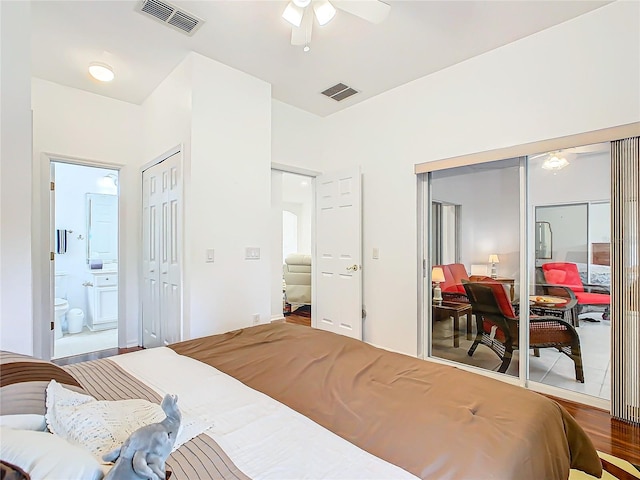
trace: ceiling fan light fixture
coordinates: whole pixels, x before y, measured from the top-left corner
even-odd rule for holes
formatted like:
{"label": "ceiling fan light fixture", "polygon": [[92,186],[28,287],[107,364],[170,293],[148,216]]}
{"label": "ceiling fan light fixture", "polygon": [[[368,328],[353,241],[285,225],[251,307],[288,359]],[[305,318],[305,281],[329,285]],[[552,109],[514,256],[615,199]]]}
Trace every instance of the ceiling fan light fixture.
{"label": "ceiling fan light fixture", "polygon": [[303,17],[304,9],[298,6],[292,2],[290,2],[283,13],[282,16],[285,20],[291,24],[296,27],[300,27]]}
{"label": "ceiling fan light fixture", "polygon": [[323,26],[330,22],[334,17],[336,13],[335,7],[327,0],[316,0],[313,4],[313,8],[317,19],[319,24]]}
{"label": "ceiling fan light fixture", "polygon": [[310,51],[310,47],[307,43],[303,48],[303,52],[305,52],[305,53]]}
{"label": "ceiling fan light fixture", "polygon": [[543,163],[542,166],[543,169],[556,171],[561,169],[569,165],[568,160],[556,152],[551,154]]}
{"label": "ceiling fan light fixture", "polygon": [[108,65],[103,63],[94,62],[89,65],[89,72],[91,76],[97,80],[104,82],[109,82],[113,80],[115,76],[112,67]]}
{"label": "ceiling fan light fixture", "polygon": [[292,0],[293,3],[300,8],[304,9],[305,8],[311,3],[311,0]]}

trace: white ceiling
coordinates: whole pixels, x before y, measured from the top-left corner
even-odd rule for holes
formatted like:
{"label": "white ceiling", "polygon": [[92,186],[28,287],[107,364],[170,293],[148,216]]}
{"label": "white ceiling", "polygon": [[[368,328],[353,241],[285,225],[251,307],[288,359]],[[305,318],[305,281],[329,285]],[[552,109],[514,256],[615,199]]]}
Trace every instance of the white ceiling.
{"label": "white ceiling", "polygon": [[[288,1],[247,1],[237,0],[175,1],[171,3],[205,20],[204,24],[191,38],[136,12],[137,1],[47,1],[32,1],[32,74],[36,77],[140,105],[190,50],[194,51],[252,75],[272,84],[272,95],[276,99],[321,116],[326,116],[393,88],[573,18],[611,2],[586,0],[432,1],[408,1],[386,0],[391,6],[389,17],[378,26],[339,10],[334,20],[324,27],[314,25],[310,53],[290,45],[291,26],[280,17]],[[90,79],[86,69],[91,61],[100,61],[113,65],[117,79],[106,85]],[[319,93],[340,81],[362,92],[339,103]]]}

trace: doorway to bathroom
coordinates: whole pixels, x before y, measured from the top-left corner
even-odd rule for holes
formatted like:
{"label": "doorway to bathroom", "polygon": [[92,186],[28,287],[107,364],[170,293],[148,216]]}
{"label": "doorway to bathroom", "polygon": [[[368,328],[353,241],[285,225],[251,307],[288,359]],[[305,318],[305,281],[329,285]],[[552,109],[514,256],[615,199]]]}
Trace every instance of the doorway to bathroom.
{"label": "doorway to bathroom", "polygon": [[55,313],[52,358],[67,357],[118,347],[118,201],[118,170],[56,161],[51,161],[52,203],[52,243],[54,255],[54,294],[53,309]]}

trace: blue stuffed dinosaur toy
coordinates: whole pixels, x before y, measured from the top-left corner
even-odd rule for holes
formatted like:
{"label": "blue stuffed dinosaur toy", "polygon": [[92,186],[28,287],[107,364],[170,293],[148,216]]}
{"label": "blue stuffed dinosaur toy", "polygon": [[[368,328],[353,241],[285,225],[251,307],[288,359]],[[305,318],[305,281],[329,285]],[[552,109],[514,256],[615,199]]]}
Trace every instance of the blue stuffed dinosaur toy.
{"label": "blue stuffed dinosaur toy", "polygon": [[166,476],[165,461],[173,449],[181,422],[181,414],[177,406],[178,396],[167,394],[162,401],[161,406],[167,417],[160,422],[144,426],[133,432],[121,447],[103,456],[103,460],[116,463],[104,478],[104,480],[164,480]]}

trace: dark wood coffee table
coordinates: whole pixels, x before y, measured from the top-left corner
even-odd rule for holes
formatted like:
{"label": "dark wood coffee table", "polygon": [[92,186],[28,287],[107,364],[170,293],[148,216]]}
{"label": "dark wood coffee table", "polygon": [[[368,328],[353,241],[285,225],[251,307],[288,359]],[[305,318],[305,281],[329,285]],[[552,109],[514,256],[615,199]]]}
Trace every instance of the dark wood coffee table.
{"label": "dark wood coffee table", "polygon": [[433,317],[433,321],[438,318],[447,317],[453,319],[453,328],[454,334],[453,345],[456,349],[459,345],[460,317],[466,315],[466,336],[467,340],[472,340],[471,319],[472,310],[470,304],[444,301],[440,305],[433,304],[432,309]]}

